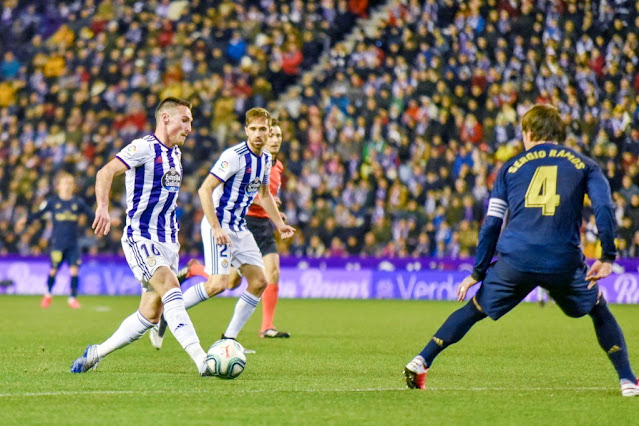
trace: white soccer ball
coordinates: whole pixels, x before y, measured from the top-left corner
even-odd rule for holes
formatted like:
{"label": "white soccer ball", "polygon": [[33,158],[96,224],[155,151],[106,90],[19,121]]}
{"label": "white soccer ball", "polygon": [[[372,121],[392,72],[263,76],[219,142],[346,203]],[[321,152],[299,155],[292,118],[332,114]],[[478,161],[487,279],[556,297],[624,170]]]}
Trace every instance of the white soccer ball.
{"label": "white soccer ball", "polygon": [[209,368],[215,376],[224,379],[235,379],[243,372],[246,364],[246,358],[243,346],[237,341],[230,339],[223,339],[212,344],[207,353],[207,363]]}

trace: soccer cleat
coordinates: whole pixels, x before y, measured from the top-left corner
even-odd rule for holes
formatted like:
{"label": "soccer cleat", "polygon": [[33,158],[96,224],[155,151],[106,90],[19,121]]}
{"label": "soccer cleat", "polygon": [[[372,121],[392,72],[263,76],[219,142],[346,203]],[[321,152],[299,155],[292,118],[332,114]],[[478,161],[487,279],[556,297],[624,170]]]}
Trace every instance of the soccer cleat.
{"label": "soccer cleat", "polygon": [[620,383],[622,396],[627,397],[635,396],[639,396],[639,380],[636,382],[632,382],[628,380],[622,380]]}
{"label": "soccer cleat", "polygon": [[83,373],[91,369],[96,369],[99,362],[100,361],[97,352],[97,345],[88,345],[85,350],[84,354],[79,358],[74,361],[71,367],[71,373]]}
{"label": "soccer cleat", "polygon": [[165,333],[167,327],[167,323],[162,315],[158,324],[150,329],[149,334],[152,346],[158,350],[160,350],[162,346]]}
{"label": "soccer cleat", "polygon": [[177,274],[178,282],[182,283],[186,280],[194,276],[199,275],[196,270],[202,268],[202,266],[197,259],[191,259],[187,262],[186,266],[180,269]]}
{"label": "soccer cleat", "polygon": [[205,359],[204,364],[204,365],[200,367],[199,372],[200,376],[203,377],[208,377],[215,376],[214,372],[209,368],[208,364]]}
{"label": "soccer cleat", "polygon": [[260,334],[260,338],[287,338],[291,337],[289,333],[277,330],[277,329],[272,328],[261,332]]}
{"label": "soccer cleat", "polygon": [[403,372],[408,389],[425,389],[425,385],[428,368],[424,364],[420,357],[416,357],[410,362],[406,366]]}
{"label": "soccer cleat", "polygon": [[41,308],[47,309],[51,304],[52,300],[52,295],[48,294],[46,296],[45,294],[41,302]]}
{"label": "soccer cleat", "polygon": [[73,309],[77,309],[81,308],[81,304],[77,301],[77,299],[73,297],[74,298],[69,298],[67,303],[69,307]]}

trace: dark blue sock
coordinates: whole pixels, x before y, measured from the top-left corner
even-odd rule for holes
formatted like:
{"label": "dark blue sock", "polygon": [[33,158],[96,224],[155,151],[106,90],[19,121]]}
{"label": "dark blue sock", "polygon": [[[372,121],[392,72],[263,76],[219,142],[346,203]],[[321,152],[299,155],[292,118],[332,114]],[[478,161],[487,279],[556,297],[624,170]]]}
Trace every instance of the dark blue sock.
{"label": "dark blue sock", "polygon": [[53,276],[49,276],[47,282],[48,292],[51,293],[53,287],[55,282],[55,275]]}
{"label": "dark blue sock", "polygon": [[71,287],[71,295],[72,297],[76,297],[77,296],[78,282],[78,276],[72,276],[70,285]]}
{"label": "dark blue sock", "polygon": [[463,307],[452,313],[421,352],[420,355],[424,358],[426,366],[430,367],[436,356],[448,346],[457,342],[466,334],[475,323],[487,317],[483,312],[479,311],[472,299]]}
{"label": "dark blue sock", "polygon": [[602,297],[589,313],[593,321],[596,334],[600,345],[607,354],[619,376],[620,380],[625,379],[635,383],[637,379],[630,366],[626,344],[623,333],[615,318],[607,306],[605,301]]}

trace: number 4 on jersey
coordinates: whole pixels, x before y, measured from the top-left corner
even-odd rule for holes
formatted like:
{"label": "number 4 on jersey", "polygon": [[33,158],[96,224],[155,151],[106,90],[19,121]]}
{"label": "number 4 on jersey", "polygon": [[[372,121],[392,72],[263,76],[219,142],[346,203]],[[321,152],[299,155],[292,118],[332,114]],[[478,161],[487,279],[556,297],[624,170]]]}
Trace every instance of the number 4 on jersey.
{"label": "number 4 on jersey", "polygon": [[560,202],[560,196],[556,193],[557,185],[557,166],[539,166],[536,170],[534,175],[528,187],[525,198],[525,207],[530,208],[541,208],[543,216],[554,216],[556,209]]}

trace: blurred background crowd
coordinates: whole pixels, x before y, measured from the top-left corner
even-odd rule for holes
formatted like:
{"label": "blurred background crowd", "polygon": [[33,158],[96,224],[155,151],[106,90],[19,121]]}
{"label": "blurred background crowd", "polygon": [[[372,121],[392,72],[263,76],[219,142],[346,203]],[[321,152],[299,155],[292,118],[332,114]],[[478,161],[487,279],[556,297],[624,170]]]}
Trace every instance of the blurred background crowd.
{"label": "blurred background crowd", "polygon": [[[413,0],[229,1],[114,0],[32,1],[5,0],[0,11],[0,254],[45,254],[51,226],[44,222],[23,223],[21,219],[54,192],[56,173],[67,170],[76,177],[77,193],[93,206],[95,173],[126,144],[154,129],[153,109],[165,96],[178,96],[193,101],[193,132],[182,149],[184,176],[179,201],[182,253],[201,253],[199,186],[223,149],[244,139],[243,113],[253,106],[267,107],[281,121],[284,143],[280,157],[286,168],[280,197],[289,222],[299,230],[293,240],[281,243],[282,254],[315,256],[472,256],[493,180],[501,164],[522,150],[519,119],[534,103],[550,103],[560,110],[568,127],[567,145],[592,157],[600,164],[612,187],[619,230],[617,242],[621,256],[639,256],[639,0]],[[111,201],[112,233],[103,240],[92,236],[89,217],[81,243],[85,253],[119,254],[124,208],[124,179],[115,179]],[[597,257],[599,248],[593,213],[585,202],[582,244],[588,256]],[[373,27],[365,25],[374,8],[385,8],[384,20]]]}

